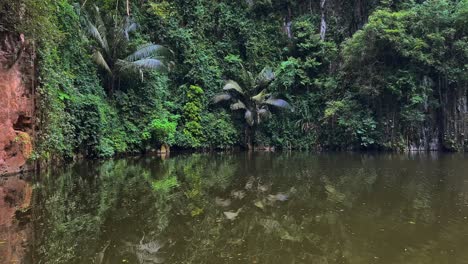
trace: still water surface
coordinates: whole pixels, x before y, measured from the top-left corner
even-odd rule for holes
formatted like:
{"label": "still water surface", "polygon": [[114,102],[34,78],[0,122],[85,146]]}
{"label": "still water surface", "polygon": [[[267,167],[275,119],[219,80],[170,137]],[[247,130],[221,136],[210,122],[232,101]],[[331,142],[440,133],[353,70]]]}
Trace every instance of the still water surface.
{"label": "still water surface", "polygon": [[94,163],[81,163],[61,172],[42,175],[34,187],[33,223],[34,235],[34,263],[93,263],[104,264],[127,263],[276,263],[280,264],[299,263],[394,263],[450,264],[468,263],[468,157],[464,155],[432,154],[320,154],[298,153],[251,153],[219,154],[185,154],[163,159],[157,157],[133,158]]}

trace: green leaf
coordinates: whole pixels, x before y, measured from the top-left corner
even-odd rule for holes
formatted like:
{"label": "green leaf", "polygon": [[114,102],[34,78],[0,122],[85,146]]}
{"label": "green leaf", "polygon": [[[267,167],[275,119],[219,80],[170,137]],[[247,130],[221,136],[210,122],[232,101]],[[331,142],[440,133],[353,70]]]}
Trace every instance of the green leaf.
{"label": "green leaf", "polygon": [[58,98],[62,101],[66,100],[70,100],[71,98],[67,93],[60,91],[58,91]]}

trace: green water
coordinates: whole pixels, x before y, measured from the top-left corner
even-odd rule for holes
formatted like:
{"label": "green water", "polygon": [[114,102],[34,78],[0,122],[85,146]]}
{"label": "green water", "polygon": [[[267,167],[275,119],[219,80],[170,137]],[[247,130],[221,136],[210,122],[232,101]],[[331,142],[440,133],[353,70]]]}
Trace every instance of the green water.
{"label": "green water", "polygon": [[400,263],[449,264],[468,263],[468,157],[463,155],[433,154],[379,154],[238,153],[234,154],[196,154],[176,155],[166,159],[156,157],[134,158],[94,163],[83,163],[63,171],[42,175],[35,185],[33,217],[35,263],[278,263]]}

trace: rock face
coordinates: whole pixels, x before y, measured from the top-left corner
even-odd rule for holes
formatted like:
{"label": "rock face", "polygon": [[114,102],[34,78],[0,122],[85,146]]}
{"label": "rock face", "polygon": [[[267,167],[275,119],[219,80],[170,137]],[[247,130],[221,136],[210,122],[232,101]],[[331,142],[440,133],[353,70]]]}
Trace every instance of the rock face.
{"label": "rock face", "polygon": [[455,89],[456,88],[448,89],[443,93],[440,99],[439,98],[441,107],[435,110],[427,111],[431,113],[431,121],[427,122],[421,127],[419,129],[417,137],[409,140],[408,145],[410,151],[425,151],[429,150],[446,151],[456,151],[460,152],[464,151],[468,151],[468,89],[466,87]]}
{"label": "rock face", "polygon": [[15,173],[27,168],[26,163],[32,152],[32,142],[34,114],[34,100],[33,95],[34,79],[34,60],[33,55],[24,39],[22,35],[2,32],[0,32],[0,175]]}

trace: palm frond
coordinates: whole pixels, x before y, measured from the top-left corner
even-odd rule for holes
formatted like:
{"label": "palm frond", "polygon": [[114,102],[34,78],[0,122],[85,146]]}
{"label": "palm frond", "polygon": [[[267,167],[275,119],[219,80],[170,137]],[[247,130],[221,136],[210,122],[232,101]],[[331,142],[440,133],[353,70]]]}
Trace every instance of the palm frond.
{"label": "palm frond", "polygon": [[243,90],[238,83],[232,80],[228,80],[223,88],[223,90],[228,91],[230,91],[234,90],[241,94],[244,94],[244,92]]}
{"label": "palm frond", "polygon": [[243,67],[243,66],[241,63],[242,69],[241,67],[240,79],[247,83],[245,84],[251,85],[255,80],[252,73]]}
{"label": "palm frond", "polygon": [[157,58],[161,58],[161,59],[169,57],[172,54],[170,50],[160,45],[149,43],[139,46],[135,52],[127,57],[126,60],[129,61],[134,61],[149,58],[154,58],[154,56],[160,56]]}
{"label": "palm frond", "polygon": [[292,109],[291,105],[286,101],[282,99],[281,99],[270,98],[266,100],[265,103],[273,106],[281,108]]}
{"label": "palm frond", "polygon": [[151,69],[156,70],[167,69],[166,65],[160,60],[158,59],[154,59],[151,58],[147,59],[143,59],[131,62],[138,68]]}
{"label": "palm frond", "polygon": [[97,28],[91,21],[87,20],[86,19],[87,26],[86,24],[87,33],[97,41],[101,47],[103,49],[107,52],[109,51],[107,42],[103,36],[101,36],[101,34]]}
{"label": "palm frond", "polygon": [[77,8],[79,14],[81,14],[80,17],[88,35],[98,42],[101,48],[107,53],[109,53],[109,47],[106,36],[106,28],[104,23],[101,17],[99,12],[100,12],[98,7],[94,5],[94,8],[90,11],[94,11],[94,22],[92,22],[88,13],[85,9]]}
{"label": "palm frond", "polygon": [[232,96],[231,95],[226,93],[222,93],[222,94],[215,95],[212,100],[212,102],[216,104],[217,103],[221,102],[222,101],[228,101],[232,99]]}
{"label": "palm frond", "polygon": [[254,120],[252,112],[250,110],[246,110],[245,113],[245,119],[247,123],[251,126],[253,126],[254,122]]}
{"label": "palm frond", "polygon": [[102,18],[100,10],[98,6],[97,5],[93,5],[94,16],[96,23],[97,27],[104,27],[105,29],[105,24],[103,19]]}
{"label": "palm frond", "polygon": [[259,74],[256,79],[257,84],[261,87],[263,87],[267,85],[272,81],[274,80],[275,76],[275,75],[272,69],[268,67],[265,67]]}
{"label": "palm frond", "polygon": [[119,72],[123,73],[128,72],[132,72],[140,74],[142,81],[143,79],[143,74],[144,70],[167,70],[167,68],[160,60],[154,59],[141,59],[143,60],[133,61],[134,62],[123,60],[118,60],[116,64],[118,67]]}
{"label": "palm frond", "polygon": [[95,62],[104,69],[112,75],[112,72],[109,66],[101,52],[96,50],[93,54],[92,57]]}
{"label": "palm frond", "polygon": [[269,94],[266,93],[266,90],[262,90],[261,92],[256,95],[252,97],[253,100],[257,102],[261,102],[265,100],[265,99]]}
{"label": "palm frond", "polygon": [[238,100],[237,102],[230,105],[230,109],[234,111],[242,109],[246,109],[246,107],[244,103],[242,101]]}
{"label": "palm frond", "polygon": [[103,20],[101,16],[100,9],[95,5],[94,4],[95,16],[95,23],[92,25],[94,25],[102,40],[102,47],[107,51],[105,52],[109,52],[109,47],[107,39],[107,30],[106,25]]}

